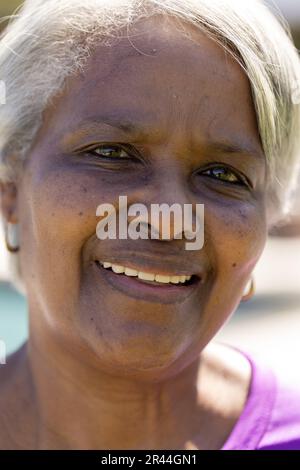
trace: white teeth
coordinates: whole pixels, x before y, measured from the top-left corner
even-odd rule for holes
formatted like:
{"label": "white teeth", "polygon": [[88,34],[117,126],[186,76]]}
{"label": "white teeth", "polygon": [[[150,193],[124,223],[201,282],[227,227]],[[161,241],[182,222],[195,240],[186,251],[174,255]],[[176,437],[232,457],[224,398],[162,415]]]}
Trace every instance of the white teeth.
{"label": "white teeth", "polygon": [[157,274],[155,276],[155,281],[157,281],[163,283],[169,283],[170,281],[170,276],[163,275]]}
{"label": "white teeth", "polygon": [[120,265],[118,265],[112,264],[111,269],[112,267],[113,272],[118,273],[124,273],[125,269],[126,268]]}
{"label": "white teeth", "polygon": [[191,275],[187,276],[183,275],[180,276],[180,280],[179,282],[183,283],[191,279]]}
{"label": "white teeth", "polygon": [[154,281],[161,283],[174,283],[172,284],[184,283],[191,279],[192,275],[179,275],[171,276],[160,274],[154,274],[135,270],[131,268],[120,265],[107,262],[101,262],[100,260],[100,264],[106,269],[111,268],[114,273],[123,274],[130,277],[134,276],[139,278],[143,280]]}
{"label": "white teeth", "polygon": [[103,267],[105,268],[109,268],[113,265],[111,263],[107,262],[103,262]]}
{"label": "white teeth", "polygon": [[138,272],[138,277],[143,280],[145,280],[154,281],[155,279],[155,274],[148,273],[144,272]]}
{"label": "white teeth", "polygon": [[138,271],[135,270],[130,268],[126,267],[124,271],[125,275],[130,276],[138,276]]}

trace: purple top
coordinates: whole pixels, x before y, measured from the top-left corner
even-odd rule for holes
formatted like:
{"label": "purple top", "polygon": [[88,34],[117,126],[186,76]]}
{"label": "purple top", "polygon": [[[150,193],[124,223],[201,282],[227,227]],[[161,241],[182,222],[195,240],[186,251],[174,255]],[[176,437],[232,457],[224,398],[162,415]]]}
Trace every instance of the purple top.
{"label": "purple top", "polygon": [[222,450],[300,450],[300,389],[295,386],[289,386],[279,379],[269,367],[251,358],[249,354],[235,348],[248,359],[251,365],[252,371],[252,376],[250,388],[246,404],[243,411],[235,425],[230,435],[221,449]]}

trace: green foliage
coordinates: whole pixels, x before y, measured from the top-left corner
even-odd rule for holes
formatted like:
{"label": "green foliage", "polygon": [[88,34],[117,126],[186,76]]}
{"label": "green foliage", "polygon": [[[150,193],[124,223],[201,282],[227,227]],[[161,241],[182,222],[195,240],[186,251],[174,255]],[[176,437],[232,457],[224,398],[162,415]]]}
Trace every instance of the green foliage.
{"label": "green foliage", "polygon": [[14,11],[16,7],[22,3],[22,1],[18,0],[0,0],[0,10],[1,16],[3,16],[9,14],[10,14]]}
{"label": "green foliage", "polygon": [[[23,1],[17,0],[0,0],[0,18],[2,18],[8,15],[11,15],[15,10],[22,2]],[[1,23],[0,26],[0,30],[2,30],[5,25],[5,23]]]}

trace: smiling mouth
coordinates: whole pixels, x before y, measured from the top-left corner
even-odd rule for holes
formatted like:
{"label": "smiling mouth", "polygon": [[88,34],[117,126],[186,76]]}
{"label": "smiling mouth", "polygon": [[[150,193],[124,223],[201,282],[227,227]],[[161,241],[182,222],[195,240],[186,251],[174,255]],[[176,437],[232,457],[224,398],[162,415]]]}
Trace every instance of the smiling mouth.
{"label": "smiling mouth", "polygon": [[147,284],[156,287],[172,287],[176,288],[180,287],[182,288],[187,287],[199,282],[200,279],[198,275],[194,274],[184,275],[186,274],[176,274],[168,275],[160,273],[154,273],[143,271],[136,270],[126,266],[110,262],[97,260],[96,264],[98,268],[107,270],[116,274],[121,277],[127,277],[132,278],[137,281],[143,284]]}

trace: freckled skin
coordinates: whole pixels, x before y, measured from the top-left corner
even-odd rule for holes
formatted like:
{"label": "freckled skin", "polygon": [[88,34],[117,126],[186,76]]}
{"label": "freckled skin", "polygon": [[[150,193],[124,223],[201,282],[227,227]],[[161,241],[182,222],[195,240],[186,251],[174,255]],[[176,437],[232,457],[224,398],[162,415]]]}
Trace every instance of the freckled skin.
{"label": "freckled skin", "polygon": [[[242,371],[231,370],[221,357],[207,355],[202,351],[238,305],[250,275],[263,250],[266,238],[265,164],[248,80],[237,63],[207,37],[189,26],[193,41],[183,37],[171,24],[157,18],[139,23],[134,28],[143,35],[134,37],[135,50],[125,36],[113,47],[98,46],[82,74],[68,79],[68,86],[45,111],[43,123],[28,157],[24,173],[18,182],[18,196],[13,205],[22,233],[21,266],[28,293],[30,317],[30,340],[23,352],[32,366],[33,382],[42,409],[37,418],[25,418],[40,423],[41,433],[33,442],[38,447],[107,448],[186,448],[186,442],[196,435],[202,435],[197,448],[220,448],[242,409],[249,382],[249,366],[243,363]],[[185,240],[98,240],[95,233],[98,220],[95,215],[97,206],[105,201],[117,206],[119,195],[128,195],[128,206],[134,203],[205,204],[205,244],[201,251],[185,251]],[[203,269],[206,281],[184,302],[171,304],[134,299],[100,280],[92,260],[127,251],[154,254],[166,260],[177,258]],[[87,163],[86,156],[72,154],[76,147],[62,143],[64,136],[84,118],[114,109],[128,109],[129,118],[138,118],[147,129],[147,139],[135,142],[127,139],[148,162],[109,169],[94,157],[93,163]],[[227,139],[254,147],[262,154],[261,163],[242,156],[223,155],[216,157],[207,152],[207,142],[211,139]],[[239,187],[199,174],[208,164],[222,161],[247,175],[254,188]],[[127,141],[124,133],[106,126],[103,130],[87,132],[76,146]],[[214,373],[204,373],[199,400],[194,396],[194,385],[200,364],[204,372],[211,368]],[[217,383],[224,392],[223,409],[219,409],[213,391]],[[156,411],[174,409],[169,405],[179,400],[183,405],[170,416]],[[79,384],[83,384],[90,402],[82,403]],[[107,399],[115,394],[122,405],[121,409]],[[81,431],[74,429],[76,420],[81,423]],[[185,422],[179,431],[174,431],[176,424]],[[98,389],[98,399],[92,398]],[[226,368],[227,380],[222,378]],[[57,398],[54,402],[51,391]]]}

